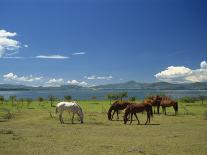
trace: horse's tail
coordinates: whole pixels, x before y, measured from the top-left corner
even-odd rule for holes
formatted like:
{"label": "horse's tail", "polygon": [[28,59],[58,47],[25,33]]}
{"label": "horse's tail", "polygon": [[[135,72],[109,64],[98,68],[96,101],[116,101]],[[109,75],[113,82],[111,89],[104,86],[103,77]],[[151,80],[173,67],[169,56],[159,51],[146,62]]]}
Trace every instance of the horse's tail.
{"label": "horse's tail", "polygon": [[111,116],[112,118],[111,114],[113,109],[114,109],[113,105],[112,104],[108,111],[108,120],[110,120],[112,119]]}

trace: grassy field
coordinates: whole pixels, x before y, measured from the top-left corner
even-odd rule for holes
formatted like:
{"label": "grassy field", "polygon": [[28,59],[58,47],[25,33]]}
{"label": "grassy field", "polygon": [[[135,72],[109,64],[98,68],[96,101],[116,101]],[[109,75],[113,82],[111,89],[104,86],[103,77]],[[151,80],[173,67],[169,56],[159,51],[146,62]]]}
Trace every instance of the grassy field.
{"label": "grassy field", "polygon": [[[174,113],[171,107],[167,109],[168,116],[160,115],[154,115],[151,125],[143,125],[146,120],[146,114],[138,114],[138,116],[142,125],[137,125],[135,120],[132,125],[124,125],[121,116],[119,121],[108,121],[106,115],[109,105],[109,101],[78,101],[84,110],[84,124],[79,124],[78,118],[75,119],[76,124],[71,124],[70,116],[66,113],[64,114],[65,124],[60,124],[58,118],[54,113],[55,109],[50,107],[50,104],[44,102],[40,106],[36,100],[28,108],[24,102],[23,106],[12,106],[11,103],[5,103],[0,105],[0,154],[152,154],[156,155],[161,154],[200,154],[207,155],[207,101],[202,106],[200,102],[184,104],[185,103],[179,103],[179,112],[178,116],[173,116]],[[7,119],[5,108],[10,110],[12,119]],[[122,116],[123,112],[119,115]]]}

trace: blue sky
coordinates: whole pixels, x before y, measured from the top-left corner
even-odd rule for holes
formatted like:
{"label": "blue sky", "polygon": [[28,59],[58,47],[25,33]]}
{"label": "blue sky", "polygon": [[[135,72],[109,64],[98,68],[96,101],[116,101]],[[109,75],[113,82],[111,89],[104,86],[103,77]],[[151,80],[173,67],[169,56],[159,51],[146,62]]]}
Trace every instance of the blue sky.
{"label": "blue sky", "polygon": [[29,85],[48,85],[55,86],[63,84],[91,85],[95,85],[133,80],[141,82],[148,82],[163,81],[175,83],[194,82],[202,82],[207,81],[207,69],[206,65],[207,55],[207,2],[204,0],[83,0],[50,0],[41,1],[39,0],[0,0],[0,83],[24,84]]}

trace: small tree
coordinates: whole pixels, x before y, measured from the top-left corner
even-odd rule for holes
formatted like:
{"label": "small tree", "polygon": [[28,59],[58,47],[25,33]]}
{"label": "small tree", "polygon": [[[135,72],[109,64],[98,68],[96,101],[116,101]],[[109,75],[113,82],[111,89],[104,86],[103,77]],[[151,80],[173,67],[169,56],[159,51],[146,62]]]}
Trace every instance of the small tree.
{"label": "small tree", "polygon": [[130,97],[129,96],[129,101],[136,101],[136,97],[134,96]]}
{"label": "small tree", "polygon": [[4,96],[0,96],[0,101],[2,105],[4,102]]}
{"label": "small tree", "polygon": [[39,103],[39,106],[44,100],[44,98],[40,97],[37,98],[39,99],[37,99]]}
{"label": "small tree", "polygon": [[31,98],[27,98],[26,100],[27,104],[27,108],[29,108],[30,104],[31,106],[32,100]]}
{"label": "small tree", "polygon": [[51,95],[49,96],[48,97],[49,102],[50,100],[51,107],[53,107],[53,104],[56,98],[54,98],[56,97]]}
{"label": "small tree", "polygon": [[20,98],[19,101],[21,104],[21,109],[23,107],[24,99],[22,98]]}
{"label": "small tree", "polygon": [[121,92],[123,93],[119,93],[118,95],[121,101],[124,100],[122,99],[128,97],[128,93],[126,92]]}
{"label": "small tree", "polygon": [[203,95],[200,95],[199,98],[200,101],[201,99],[202,105],[204,101],[207,97]]}
{"label": "small tree", "polygon": [[9,98],[12,104],[13,107],[14,105],[15,100],[16,102],[16,96],[10,96]]}
{"label": "small tree", "polygon": [[69,95],[65,96],[64,95],[64,99],[67,101],[69,101],[73,98]]}
{"label": "small tree", "polygon": [[107,96],[108,100],[109,99],[111,105],[111,101],[113,100],[113,95],[114,94],[111,93],[107,94]]}

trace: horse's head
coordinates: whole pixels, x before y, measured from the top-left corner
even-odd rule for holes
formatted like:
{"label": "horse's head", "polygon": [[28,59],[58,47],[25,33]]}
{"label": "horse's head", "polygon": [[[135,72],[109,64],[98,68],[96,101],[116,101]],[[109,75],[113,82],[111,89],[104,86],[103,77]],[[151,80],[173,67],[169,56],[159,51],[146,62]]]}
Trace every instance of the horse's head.
{"label": "horse's head", "polygon": [[83,123],[83,117],[84,117],[81,107],[80,110],[79,109],[78,114],[80,118],[81,123]]}
{"label": "horse's head", "polygon": [[123,121],[124,119],[124,124],[126,124],[128,120],[128,116],[130,113],[130,105],[128,105],[125,111]]}

